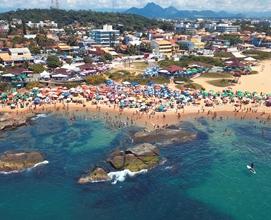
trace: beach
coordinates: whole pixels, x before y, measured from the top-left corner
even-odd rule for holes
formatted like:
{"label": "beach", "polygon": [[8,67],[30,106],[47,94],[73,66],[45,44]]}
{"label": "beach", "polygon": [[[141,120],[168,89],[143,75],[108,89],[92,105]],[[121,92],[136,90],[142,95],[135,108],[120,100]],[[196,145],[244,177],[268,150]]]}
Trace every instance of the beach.
{"label": "beach", "polygon": [[[263,60],[265,61],[260,61],[257,65],[257,66],[252,67],[252,70],[257,71],[257,74],[245,75],[241,76],[237,84],[232,85],[233,90],[237,90],[262,93],[260,92],[268,93],[270,92],[271,84],[271,80],[267,80],[270,78],[271,70],[271,60]],[[207,90],[221,91],[225,88],[221,87],[213,86],[207,82],[213,79],[209,78],[205,78],[200,77],[193,79],[194,82],[201,85]]]}
{"label": "beach", "polygon": [[117,127],[130,126],[135,125],[143,127],[149,130],[151,130],[177,124],[183,121],[186,121],[190,119],[199,118],[203,117],[215,120],[223,120],[233,118],[243,120],[248,119],[271,120],[271,108],[262,105],[262,106],[250,104],[237,108],[231,104],[224,104],[211,107],[207,107],[203,104],[186,106],[182,109],[170,109],[165,112],[157,112],[153,111],[145,112],[141,112],[137,109],[121,109],[113,105],[100,104],[94,105],[90,102],[83,103],[85,104],[71,103],[65,104],[61,103],[36,106],[31,108],[17,109],[12,110],[8,107],[2,109],[2,112],[6,112],[9,113],[15,117],[20,117],[20,115],[38,114],[45,113],[54,113],[69,116],[70,120],[76,120],[76,116],[88,118],[97,118],[106,120],[107,123]]}

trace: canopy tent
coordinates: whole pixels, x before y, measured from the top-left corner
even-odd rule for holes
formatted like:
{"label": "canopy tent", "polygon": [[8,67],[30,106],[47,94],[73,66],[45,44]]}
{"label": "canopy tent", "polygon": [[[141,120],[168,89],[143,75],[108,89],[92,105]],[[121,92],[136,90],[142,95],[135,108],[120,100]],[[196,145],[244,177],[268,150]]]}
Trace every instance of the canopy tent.
{"label": "canopy tent", "polygon": [[56,74],[51,76],[54,78],[67,78],[69,76],[62,74]]}

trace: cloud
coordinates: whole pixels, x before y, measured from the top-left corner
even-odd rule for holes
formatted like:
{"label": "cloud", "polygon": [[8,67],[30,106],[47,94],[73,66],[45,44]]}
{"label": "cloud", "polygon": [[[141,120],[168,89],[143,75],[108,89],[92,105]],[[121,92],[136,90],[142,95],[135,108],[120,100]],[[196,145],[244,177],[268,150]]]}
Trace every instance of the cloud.
{"label": "cloud", "polygon": [[[220,10],[233,11],[271,11],[271,7],[270,0],[192,0],[154,0],[152,1],[164,7],[173,6],[179,9],[191,9],[202,10],[204,9],[220,11]],[[107,8],[127,8],[135,6],[136,7],[142,7],[151,0],[58,0],[61,8],[70,9],[84,9]],[[50,6],[51,0],[27,0],[27,5],[25,1],[19,0],[0,0],[0,8],[15,8],[13,9],[21,8],[49,8]]]}

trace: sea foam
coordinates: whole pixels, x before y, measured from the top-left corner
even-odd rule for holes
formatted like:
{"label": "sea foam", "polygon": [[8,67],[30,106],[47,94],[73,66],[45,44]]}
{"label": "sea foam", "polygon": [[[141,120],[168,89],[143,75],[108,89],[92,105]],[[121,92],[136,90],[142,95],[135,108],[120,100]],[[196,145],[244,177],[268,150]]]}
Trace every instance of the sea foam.
{"label": "sea foam", "polygon": [[22,170],[18,171],[20,170],[8,171],[9,172],[4,171],[1,171],[0,174],[8,175],[11,174],[20,173],[26,171],[30,171],[35,168],[39,166],[45,165],[49,163],[50,162],[46,160],[35,164],[33,167]]}
{"label": "sea foam", "polygon": [[37,114],[36,116],[31,119],[32,120],[37,120],[39,118],[44,118],[48,116],[47,114]]}
{"label": "sea foam", "polygon": [[145,173],[149,170],[145,169],[141,170],[137,172],[133,172],[127,169],[125,169],[125,170],[113,172],[108,173],[108,175],[112,181],[112,184],[116,184],[117,182],[121,182],[125,181],[126,177],[128,176],[130,177],[134,177],[136,175]]}

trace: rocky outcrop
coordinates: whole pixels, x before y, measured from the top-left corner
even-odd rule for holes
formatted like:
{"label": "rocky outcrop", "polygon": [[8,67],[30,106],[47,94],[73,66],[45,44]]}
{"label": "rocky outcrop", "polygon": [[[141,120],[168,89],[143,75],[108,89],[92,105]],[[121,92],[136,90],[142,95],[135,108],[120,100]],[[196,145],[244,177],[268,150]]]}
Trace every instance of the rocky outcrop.
{"label": "rocky outcrop", "polygon": [[28,121],[31,116],[27,115],[20,115],[20,117],[14,117],[14,115],[12,114],[6,113],[2,113],[0,116],[0,131],[8,130],[9,129],[13,129],[22,126],[26,125]]}
{"label": "rocky outcrop", "polygon": [[86,175],[81,177],[78,181],[79,184],[83,184],[97,182],[109,181],[110,179],[110,178],[107,173],[103,168],[98,167],[96,168],[90,172]]}
{"label": "rocky outcrop", "polygon": [[34,167],[35,165],[40,163],[44,161],[44,159],[41,153],[37,152],[6,152],[0,156],[0,172],[12,172],[17,171],[19,172],[24,170],[30,168]]}
{"label": "rocky outcrop", "polygon": [[145,143],[158,144],[162,146],[173,144],[178,144],[193,140],[198,136],[194,133],[179,129],[171,129],[165,128],[167,129],[158,129],[150,132],[146,131],[141,131],[137,132],[132,136],[134,143],[138,144],[139,143]]}
{"label": "rocky outcrop", "polygon": [[[139,172],[143,170],[147,170],[152,168],[158,165],[160,161],[159,151],[157,147],[151,144],[145,143],[129,148],[124,151],[116,150],[111,154],[107,160],[113,171],[120,171]],[[94,182],[100,182],[107,181],[111,180],[111,179],[107,172],[103,168],[97,167],[88,174],[81,177],[78,181],[78,183],[83,184]]]}
{"label": "rocky outcrop", "polygon": [[117,150],[118,151],[113,152],[107,160],[112,166],[114,168],[117,170],[122,170],[127,169],[133,172],[137,172],[144,169],[150,169],[157,165],[160,161],[159,152],[158,148],[152,144],[144,143],[131,148],[129,148],[125,151],[121,151]]}

